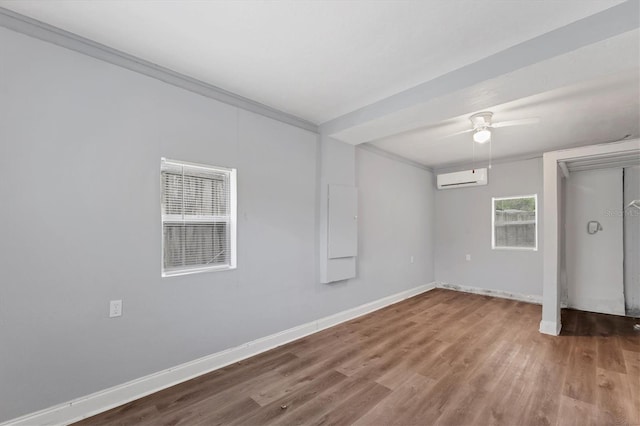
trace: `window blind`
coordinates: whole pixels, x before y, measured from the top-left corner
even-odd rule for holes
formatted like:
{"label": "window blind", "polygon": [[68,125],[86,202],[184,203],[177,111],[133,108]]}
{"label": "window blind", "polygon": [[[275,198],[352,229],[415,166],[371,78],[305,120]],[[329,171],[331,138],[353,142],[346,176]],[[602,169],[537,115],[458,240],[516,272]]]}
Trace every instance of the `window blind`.
{"label": "window blind", "polygon": [[163,274],[167,275],[218,268],[229,267],[231,259],[231,170],[190,164],[163,159],[161,168],[162,184],[163,265]]}

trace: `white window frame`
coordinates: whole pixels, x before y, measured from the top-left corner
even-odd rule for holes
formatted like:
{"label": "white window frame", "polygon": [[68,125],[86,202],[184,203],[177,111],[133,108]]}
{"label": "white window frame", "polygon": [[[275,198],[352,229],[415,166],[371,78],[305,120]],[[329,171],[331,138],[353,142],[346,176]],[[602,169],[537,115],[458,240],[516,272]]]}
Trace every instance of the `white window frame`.
{"label": "white window frame", "polygon": [[[163,214],[163,208],[162,204],[160,205],[161,213],[161,277],[167,277],[178,276],[206,272],[232,270],[237,268],[237,169],[213,166],[176,160],[172,160],[162,157],[161,160],[161,172],[163,164],[169,164],[179,166],[186,166],[192,168],[200,168],[216,172],[227,174],[229,179],[229,216],[215,216],[204,218],[190,218],[189,222],[193,223],[200,222],[206,223],[217,222],[227,222],[229,229],[229,240],[230,254],[228,264],[223,265],[201,266],[188,266],[181,269],[166,271],[164,264],[164,255],[165,251],[164,244],[164,224],[168,222],[183,222],[183,215],[175,215]],[[161,180],[161,194],[163,190],[161,173],[160,182]]]}
{"label": "white window frame", "polygon": [[[505,250],[528,251],[538,251],[538,201],[537,194],[531,194],[529,195],[524,195],[504,197],[492,197],[491,206],[491,242],[493,250]],[[518,247],[496,246],[495,235],[495,209],[496,201],[510,200],[515,199],[521,199],[524,198],[534,198],[535,214],[535,247]]]}

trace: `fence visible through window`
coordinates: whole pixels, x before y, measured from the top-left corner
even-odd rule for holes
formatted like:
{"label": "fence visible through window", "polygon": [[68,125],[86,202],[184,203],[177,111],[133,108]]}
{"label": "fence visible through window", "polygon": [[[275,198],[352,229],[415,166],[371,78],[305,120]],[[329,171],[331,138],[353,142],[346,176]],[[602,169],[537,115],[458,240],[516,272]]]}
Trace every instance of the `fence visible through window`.
{"label": "fence visible through window", "polygon": [[537,200],[537,196],[528,196],[524,197],[493,198],[493,248],[522,248],[537,249],[537,222],[536,218]]}

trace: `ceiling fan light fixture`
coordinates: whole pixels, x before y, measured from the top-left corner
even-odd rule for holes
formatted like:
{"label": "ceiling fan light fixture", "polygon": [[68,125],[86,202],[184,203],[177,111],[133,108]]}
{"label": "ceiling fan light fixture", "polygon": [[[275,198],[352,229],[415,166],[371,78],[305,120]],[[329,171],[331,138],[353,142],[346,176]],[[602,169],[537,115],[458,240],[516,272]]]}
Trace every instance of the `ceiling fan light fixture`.
{"label": "ceiling fan light fixture", "polygon": [[481,143],[485,143],[491,139],[491,131],[487,128],[480,128],[475,131],[473,135],[473,140],[478,143],[483,144]]}

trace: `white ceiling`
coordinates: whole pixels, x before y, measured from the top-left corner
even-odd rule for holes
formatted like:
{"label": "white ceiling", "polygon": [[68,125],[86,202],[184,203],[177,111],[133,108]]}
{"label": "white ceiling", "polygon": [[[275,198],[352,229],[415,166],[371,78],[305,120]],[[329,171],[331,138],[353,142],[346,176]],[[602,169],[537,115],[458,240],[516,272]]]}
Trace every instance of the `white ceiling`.
{"label": "white ceiling", "polygon": [[449,72],[517,44],[618,4],[623,0],[454,1],[446,0],[414,1],[305,1],[285,0],[276,2],[254,1],[138,1],[0,0],[0,6],[42,21],[270,106],[319,124]]}
{"label": "white ceiling", "polygon": [[[540,124],[496,129],[493,134],[492,153],[494,159],[522,156],[567,147],[640,136],[640,34],[636,4],[619,0],[509,0],[331,1],[287,0],[275,1],[73,0],[0,0],[1,6],[315,123],[324,135],[352,144],[364,143],[436,169],[471,162],[474,155],[470,134],[445,137],[470,127],[468,116],[477,111],[494,111],[494,122],[536,116]],[[475,145],[475,159],[482,162],[489,157],[489,146]]]}
{"label": "white ceiling", "polygon": [[493,129],[491,144],[474,144],[470,133],[448,136],[472,127],[467,113],[432,125],[371,142],[375,147],[429,166],[439,168],[457,164],[471,164],[474,158],[479,162],[486,162],[491,154],[494,159],[515,157],[527,154],[537,154],[562,148],[617,140],[629,135],[637,138],[640,134],[640,84],[636,68],[594,80],[569,86],[523,98],[488,108],[494,113],[493,122],[507,121],[528,118],[539,118],[539,123],[535,124]]}

